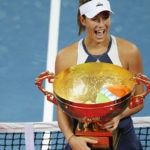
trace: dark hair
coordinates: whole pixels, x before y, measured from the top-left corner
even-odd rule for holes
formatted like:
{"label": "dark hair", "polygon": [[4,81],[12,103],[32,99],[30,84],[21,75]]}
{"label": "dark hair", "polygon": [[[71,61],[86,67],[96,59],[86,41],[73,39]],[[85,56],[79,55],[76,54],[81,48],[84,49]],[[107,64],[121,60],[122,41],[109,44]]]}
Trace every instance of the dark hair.
{"label": "dark hair", "polygon": [[[85,32],[85,27],[81,24],[80,19],[80,12],[78,8],[77,18],[78,28],[79,26],[78,35],[80,35],[84,30]],[[79,0],[79,7],[85,3],[90,1],[92,0]],[[83,17],[85,17],[84,15]]]}

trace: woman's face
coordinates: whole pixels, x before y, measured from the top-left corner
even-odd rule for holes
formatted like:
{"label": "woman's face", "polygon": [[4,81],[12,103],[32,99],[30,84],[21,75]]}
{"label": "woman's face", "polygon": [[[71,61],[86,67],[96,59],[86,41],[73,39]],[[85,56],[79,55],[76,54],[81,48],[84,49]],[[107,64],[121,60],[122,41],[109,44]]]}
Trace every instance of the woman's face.
{"label": "woman's face", "polygon": [[82,25],[84,25],[86,29],[86,38],[93,41],[94,39],[94,41],[100,43],[98,42],[103,42],[106,38],[109,32],[111,22],[110,19],[110,12],[108,11],[104,11],[102,12],[94,17],[95,18],[90,18],[92,19],[85,17],[81,16],[80,22],[81,20]]}

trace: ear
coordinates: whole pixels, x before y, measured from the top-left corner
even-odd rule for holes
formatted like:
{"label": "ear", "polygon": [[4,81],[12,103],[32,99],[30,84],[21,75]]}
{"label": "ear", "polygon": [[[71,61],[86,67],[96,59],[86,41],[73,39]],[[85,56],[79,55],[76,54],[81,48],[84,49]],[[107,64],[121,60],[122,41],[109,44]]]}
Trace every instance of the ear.
{"label": "ear", "polygon": [[80,16],[80,21],[83,26],[87,25],[86,24],[86,18],[84,16]]}

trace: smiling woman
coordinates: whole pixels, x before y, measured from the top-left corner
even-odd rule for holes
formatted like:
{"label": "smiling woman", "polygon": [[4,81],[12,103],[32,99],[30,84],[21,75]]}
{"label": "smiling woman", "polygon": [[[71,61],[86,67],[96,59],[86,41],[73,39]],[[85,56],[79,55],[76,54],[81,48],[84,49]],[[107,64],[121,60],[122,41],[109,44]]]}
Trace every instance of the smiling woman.
{"label": "smiling woman", "polygon": [[[78,19],[79,31],[79,35],[82,31],[86,31],[84,37],[70,45],[60,50],[56,58],[55,70],[56,74],[58,74],[67,68],[79,64],[90,62],[102,62],[114,64],[120,66],[124,68],[134,75],[138,73],[143,73],[143,69],[141,53],[137,46],[133,43],[129,41],[111,34],[110,32],[111,22],[111,17],[112,10],[110,4],[108,0],[96,0],[88,1],[80,0],[79,3],[77,21]],[[114,131],[119,131],[119,138],[117,142],[112,146],[117,148],[117,150],[136,149],[142,149],[140,143],[137,139],[134,130],[132,120],[130,116],[138,112],[143,108],[144,104],[143,103],[133,109],[127,108],[119,114],[103,124],[97,126],[102,130],[106,130],[110,132]],[[100,140],[93,140],[84,136],[76,136],[76,131],[78,126],[83,125],[83,127],[87,127],[86,122],[79,122],[82,120],[75,119],[64,113],[62,109],[58,104],[57,109],[57,117],[59,125],[66,139],[70,139],[68,144],[66,150],[77,149],[84,150],[89,149],[89,144],[93,145]],[[141,94],[143,91],[143,86],[140,84],[135,86],[135,94]],[[99,148],[102,148],[100,144],[99,143]],[[125,133],[126,129],[129,133]],[[90,126],[94,126],[94,122],[93,124]],[[126,143],[131,143],[130,145]],[[110,149],[113,147],[109,147]]]}

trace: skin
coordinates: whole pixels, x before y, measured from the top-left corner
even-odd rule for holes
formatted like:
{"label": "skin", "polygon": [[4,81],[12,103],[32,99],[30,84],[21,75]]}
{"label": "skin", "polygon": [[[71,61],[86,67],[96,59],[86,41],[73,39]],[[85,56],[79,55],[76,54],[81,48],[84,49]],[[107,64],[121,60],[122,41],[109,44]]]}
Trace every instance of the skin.
{"label": "skin", "polygon": [[[82,24],[86,29],[85,44],[89,52],[90,53],[96,55],[103,54],[107,49],[110,38],[109,31],[111,23],[111,19],[107,12],[101,12],[101,13],[94,17],[95,18],[90,19],[86,17],[80,16],[80,20]],[[117,37],[117,39],[116,37],[118,49],[119,57],[123,67],[133,73],[133,75],[139,73],[143,73],[142,63],[142,59],[138,48],[132,43],[124,39]],[[87,145],[87,143],[96,143],[97,141],[84,137],[76,136],[74,135],[73,134],[72,124],[69,117],[65,114],[59,106],[57,106],[57,117],[59,126],[61,130],[64,134],[67,140],[68,140],[71,135],[73,135],[70,139],[69,142],[70,147],[71,146],[72,150],[90,150],[90,149]],[[59,52],[56,58],[55,69],[55,73],[58,74],[67,68],[77,64],[77,54],[78,42],[77,42],[70,45],[60,51]],[[108,131],[112,131],[116,129],[118,126],[119,122],[121,119],[134,114],[140,111],[144,106],[144,104],[142,104],[132,109],[127,108],[127,109],[123,112],[119,115],[113,118],[113,119],[102,126],[102,129],[107,129]],[[143,87],[141,85],[137,85],[135,95],[139,94],[143,91]]]}

